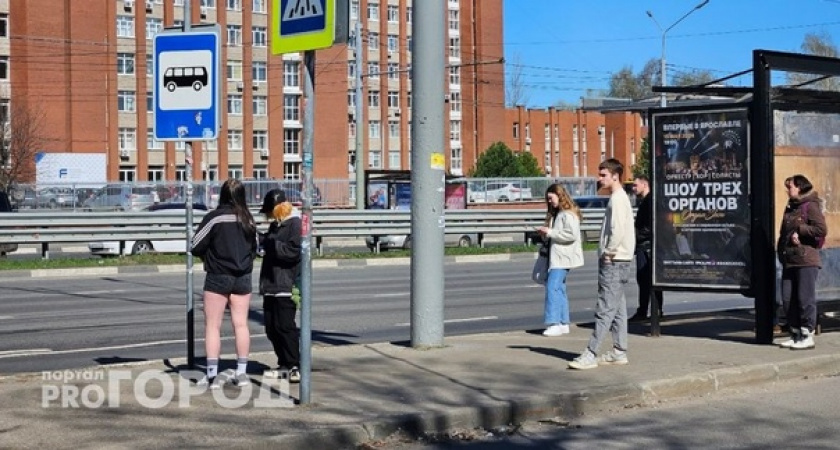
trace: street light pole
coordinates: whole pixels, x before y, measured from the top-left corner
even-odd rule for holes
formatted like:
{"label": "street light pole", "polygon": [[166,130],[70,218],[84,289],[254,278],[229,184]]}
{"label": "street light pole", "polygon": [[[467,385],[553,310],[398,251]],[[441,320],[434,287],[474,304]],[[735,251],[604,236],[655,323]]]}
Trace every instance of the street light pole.
{"label": "street light pole", "polygon": [[[655,18],[650,10],[646,11],[647,16],[653,20],[653,21],[662,33],[661,42],[660,75],[661,75],[660,83],[662,87],[667,86],[666,65],[666,36],[669,31],[695,11],[700,9],[710,2],[707,0],[703,0],[703,1],[690,10],[668,27],[664,29],[662,27]],[[664,108],[667,106],[667,102],[666,93],[662,91],[661,95],[660,106]]]}

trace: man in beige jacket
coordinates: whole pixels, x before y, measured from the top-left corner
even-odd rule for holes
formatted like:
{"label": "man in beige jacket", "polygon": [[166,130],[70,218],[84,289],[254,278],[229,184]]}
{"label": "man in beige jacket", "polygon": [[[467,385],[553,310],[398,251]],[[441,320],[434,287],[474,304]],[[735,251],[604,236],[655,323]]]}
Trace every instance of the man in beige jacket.
{"label": "man in beige jacket", "polygon": [[[600,186],[610,190],[610,200],[606,210],[601,230],[599,249],[599,266],[598,297],[595,316],[596,320],[595,327],[587,347],[582,354],[569,363],[569,368],[582,370],[596,368],[600,364],[628,364],[627,351],[628,342],[627,333],[627,313],[624,286],[628,282],[635,246],[635,233],[632,206],[622,184],[623,165],[617,159],[607,159],[600,164],[598,177]],[[598,357],[598,350],[607,332],[611,332],[613,340],[613,349]]]}

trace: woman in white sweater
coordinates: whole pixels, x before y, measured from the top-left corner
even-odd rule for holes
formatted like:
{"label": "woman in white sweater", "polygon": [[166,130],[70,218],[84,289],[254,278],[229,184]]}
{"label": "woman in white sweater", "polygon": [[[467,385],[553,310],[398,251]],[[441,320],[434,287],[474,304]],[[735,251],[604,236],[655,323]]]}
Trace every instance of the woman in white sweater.
{"label": "woman in white sweater", "polygon": [[544,246],[549,252],[549,270],[546,285],[544,320],[547,327],[542,335],[549,336],[558,336],[569,333],[569,308],[566,285],[566,278],[570,270],[584,264],[580,228],[580,210],[565,188],[558,184],[552,184],[547,190],[545,195],[547,206],[545,225],[536,229],[544,239]]}

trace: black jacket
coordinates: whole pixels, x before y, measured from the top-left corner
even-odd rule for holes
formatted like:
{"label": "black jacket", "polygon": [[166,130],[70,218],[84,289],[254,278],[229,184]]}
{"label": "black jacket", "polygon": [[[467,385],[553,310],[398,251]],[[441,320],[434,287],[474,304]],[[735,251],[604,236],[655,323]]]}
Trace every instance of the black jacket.
{"label": "black jacket", "polygon": [[301,256],[301,219],[297,217],[290,217],[280,222],[272,222],[263,239],[264,254],[259,281],[259,293],[265,295],[274,295],[291,296],[293,287],[299,275]]}
{"label": "black jacket", "polygon": [[649,192],[641,201],[638,207],[634,223],[636,240],[636,250],[650,251],[652,244],[652,226],[653,218],[652,197]]}
{"label": "black jacket", "polygon": [[205,272],[209,273],[236,276],[241,276],[252,273],[253,268],[253,262],[256,256],[257,243],[255,226],[250,232],[239,222],[232,208],[228,206],[223,205],[205,215],[193,239],[192,253],[203,259]]}

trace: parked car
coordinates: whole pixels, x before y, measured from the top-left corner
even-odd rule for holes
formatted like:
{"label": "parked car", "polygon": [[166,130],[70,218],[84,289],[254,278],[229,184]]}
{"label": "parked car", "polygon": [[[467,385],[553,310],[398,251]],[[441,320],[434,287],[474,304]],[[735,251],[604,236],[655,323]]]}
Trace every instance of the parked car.
{"label": "parked car", "polygon": [[[0,191],[0,214],[8,213],[12,213],[14,210],[9,195],[4,191]],[[13,243],[4,243],[0,242],[0,256],[4,256],[8,253],[14,252],[18,250],[18,245]]]}
{"label": "parked car", "polygon": [[[124,246],[123,255],[136,255],[150,252],[165,253],[186,253],[186,240],[184,239],[162,240],[148,240],[126,241]],[[100,241],[87,244],[92,255],[105,256],[120,256],[120,241]],[[154,214],[179,215],[184,215],[186,212],[184,203],[160,203],[148,207],[144,210]],[[193,203],[193,211],[207,211],[206,205],[199,203]]]}
{"label": "parked car", "polygon": [[[378,236],[378,241],[380,250],[395,249],[410,249],[412,244],[411,235],[387,235],[383,236]],[[466,247],[478,244],[478,234],[445,234],[445,245],[451,246]],[[366,239],[366,245],[372,251],[376,250],[375,249],[377,239],[369,235]]]}
{"label": "parked car", "polygon": [[82,206],[84,210],[90,211],[101,209],[124,211],[140,211],[156,203],[157,196],[154,185],[118,184],[109,184],[93,194],[93,196],[84,201]]}
{"label": "parked car", "polygon": [[78,204],[74,191],[69,188],[50,187],[41,189],[37,191],[30,189],[24,190],[22,199],[19,203],[19,208],[28,208],[32,209],[41,208],[55,208],[72,207]]}
{"label": "parked car", "polygon": [[531,188],[525,183],[518,181],[491,181],[483,184],[479,183],[472,183],[469,189],[469,202],[497,202],[518,201],[533,200]]}

